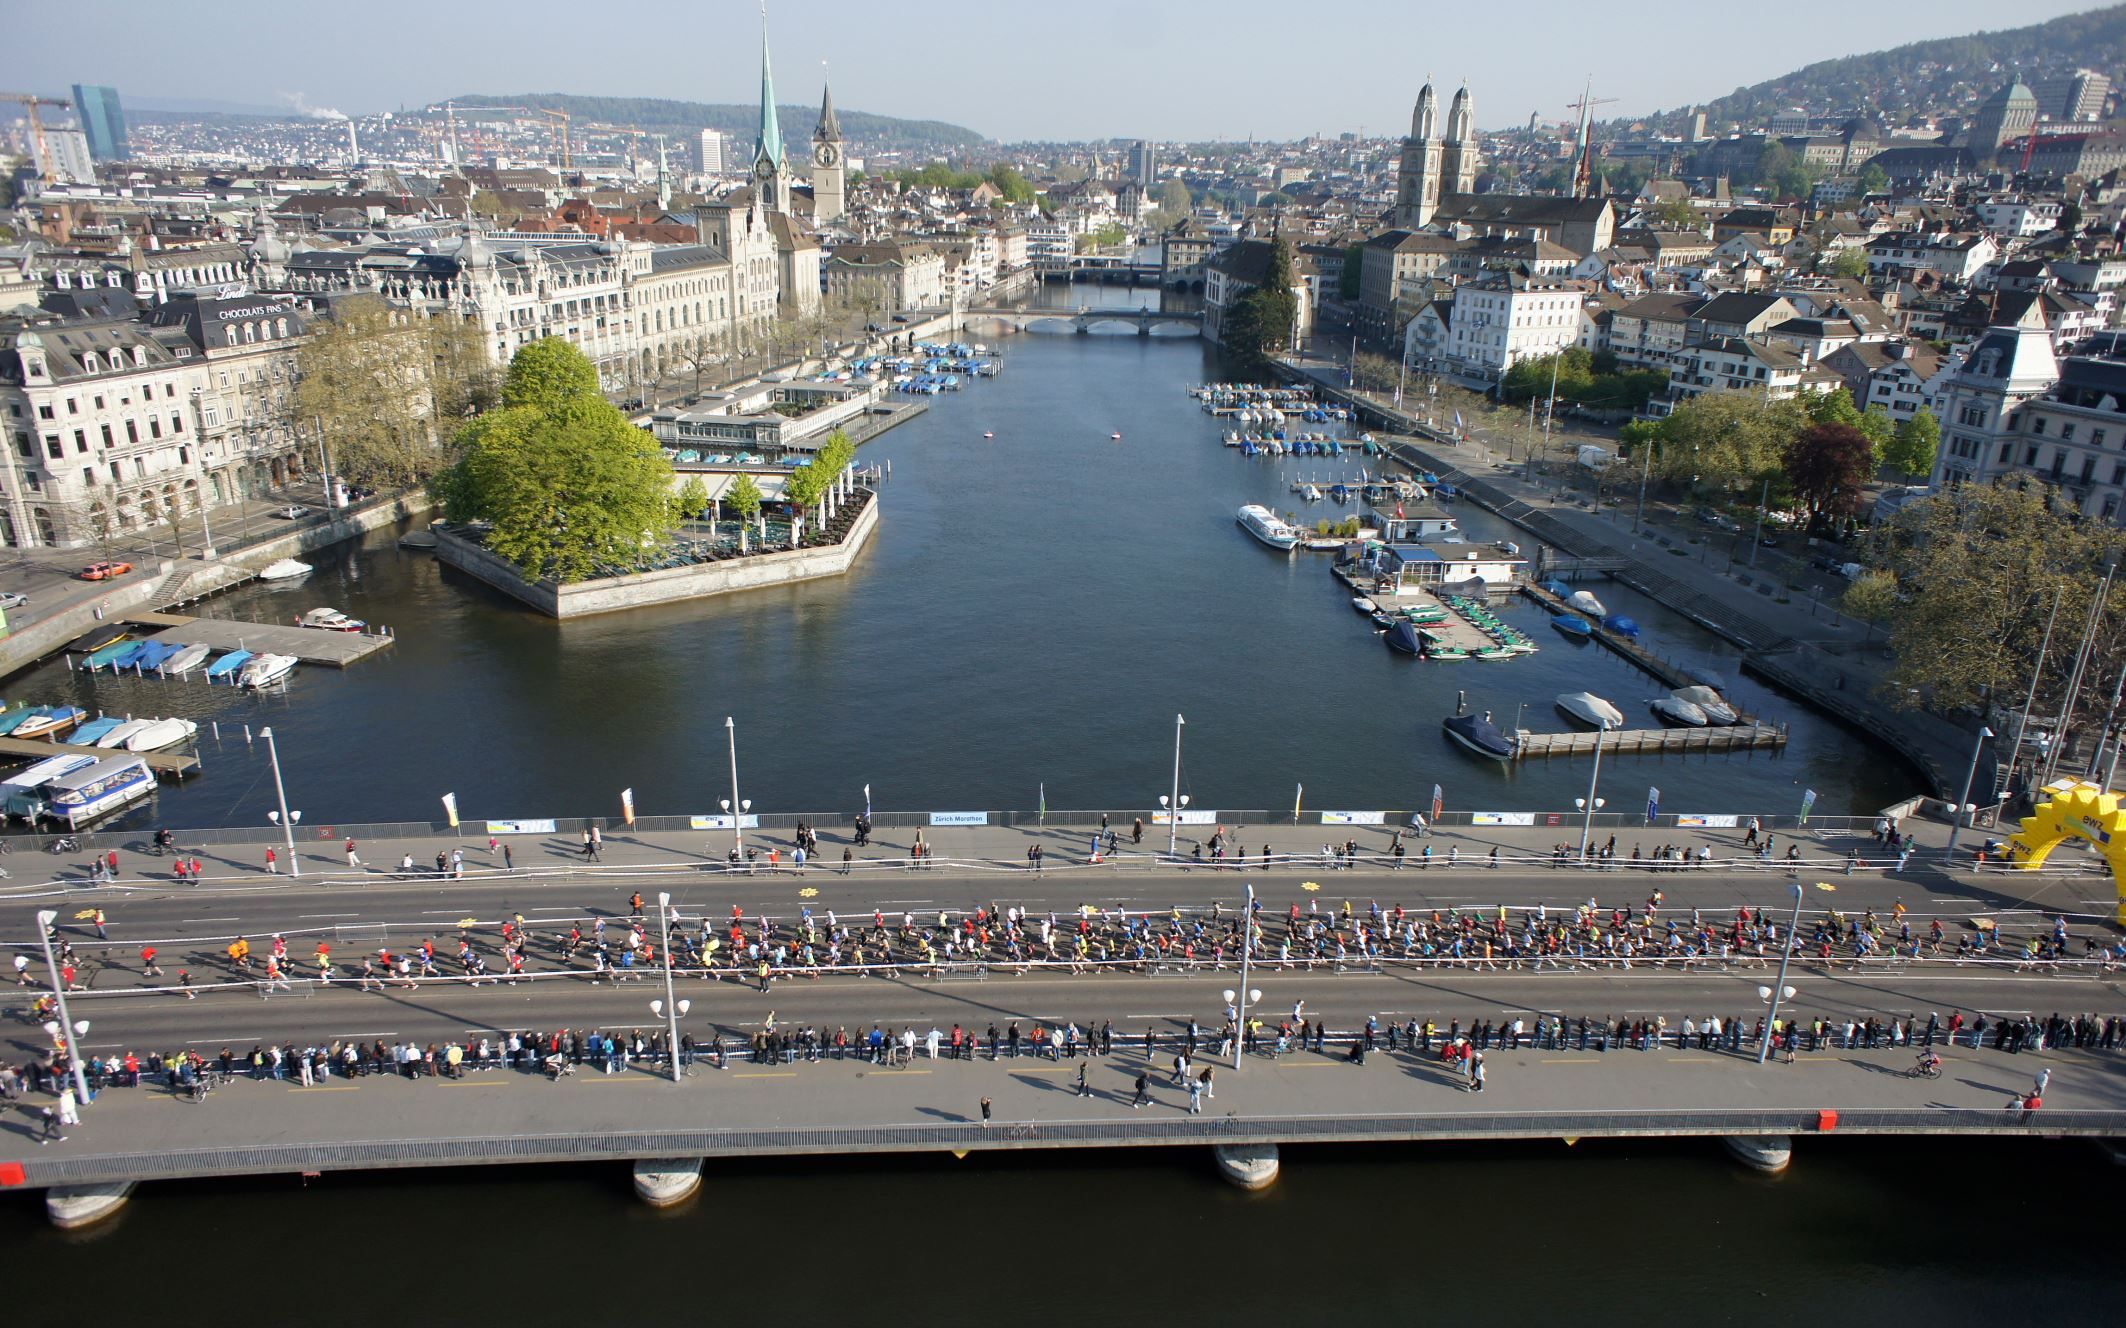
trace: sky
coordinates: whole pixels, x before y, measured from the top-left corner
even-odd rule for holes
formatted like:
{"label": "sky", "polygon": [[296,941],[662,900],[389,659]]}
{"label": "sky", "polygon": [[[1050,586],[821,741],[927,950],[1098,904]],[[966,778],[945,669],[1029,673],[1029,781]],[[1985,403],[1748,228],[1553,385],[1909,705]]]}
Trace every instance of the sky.
{"label": "sky", "polygon": [[[2093,7],[2087,0],[1932,0],[1926,5],[1856,5],[1847,0],[1796,0],[1779,7],[1524,0],[1483,8],[1437,0],[1344,0],[1332,5],[1292,5],[1286,0],[1095,0],[880,6],[873,0],[772,0],[767,11],[779,102],[816,104],[826,61],[840,108],[957,123],[999,140],[1295,138],[1314,133],[1401,133],[1427,74],[1450,87],[1468,81],[1484,128],[1523,124],[1531,112],[1562,121],[1590,74],[1604,115],[1629,115],[1700,102],[1815,61],[1931,38],[2032,23]],[[58,93],[75,82],[112,84],[124,99],[213,101],[272,107],[306,105],[365,115],[459,95],[552,92],[756,103],[761,10],[749,0],[633,0],[610,9],[573,0],[456,0],[417,11],[243,6],[228,21],[164,0],[99,0],[87,6],[0,0],[0,87]]]}

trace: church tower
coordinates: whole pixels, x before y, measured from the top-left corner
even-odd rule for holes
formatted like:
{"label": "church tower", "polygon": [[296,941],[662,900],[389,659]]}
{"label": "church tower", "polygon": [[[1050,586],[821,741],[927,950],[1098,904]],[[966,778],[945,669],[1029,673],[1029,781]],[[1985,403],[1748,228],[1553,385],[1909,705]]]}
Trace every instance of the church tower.
{"label": "church tower", "polygon": [[1421,90],[1414,109],[1410,134],[1403,142],[1399,169],[1395,222],[1398,227],[1415,229],[1428,223],[1437,209],[1441,187],[1443,149],[1439,133],[1438,110],[1434,90],[1429,80]]}
{"label": "church tower", "polygon": [[765,26],[762,47],[761,117],[751,174],[756,198],[762,210],[772,212],[788,211],[784,180],[785,154],[776,108]]}
{"label": "church tower", "polygon": [[825,226],[839,219],[845,213],[845,167],[843,138],[831,95],[831,86],[823,89],[823,101],[818,124],[813,134],[812,168],[811,173],[814,204],[814,225]]}
{"label": "church tower", "polygon": [[1457,92],[1452,100],[1446,123],[1445,142],[1442,154],[1442,188],[1445,193],[1466,195],[1473,193],[1478,161],[1476,138],[1473,123],[1473,99],[1465,84]]}

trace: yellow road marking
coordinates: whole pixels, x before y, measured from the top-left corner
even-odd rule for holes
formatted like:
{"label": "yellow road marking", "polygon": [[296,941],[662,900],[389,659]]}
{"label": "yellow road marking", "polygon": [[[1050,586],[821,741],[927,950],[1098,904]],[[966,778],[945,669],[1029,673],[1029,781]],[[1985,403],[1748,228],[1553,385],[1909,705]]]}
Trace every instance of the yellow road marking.
{"label": "yellow road marking", "polygon": [[1057,1066],[1055,1067],[1024,1067],[1016,1069],[1012,1073],[1071,1073],[1074,1067],[1066,1066]]}
{"label": "yellow road marking", "polygon": [[766,1078],[797,1077],[798,1072],[789,1071],[787,1072],[742,1072],[731,1075],[734,1078]]}
{"label": "yellow road marking", "polygon": [[500,1080],[468,1081],[446,1081],[444,1086],[459,1087],[492,1086],[505,1086],[506,1081]]}

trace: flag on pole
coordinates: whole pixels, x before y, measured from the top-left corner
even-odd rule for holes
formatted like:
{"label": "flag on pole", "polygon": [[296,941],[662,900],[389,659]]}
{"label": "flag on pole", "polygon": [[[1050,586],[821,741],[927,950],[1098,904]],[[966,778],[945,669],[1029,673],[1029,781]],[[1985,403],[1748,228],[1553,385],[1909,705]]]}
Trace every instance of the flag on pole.
{"label": "flag on pole", "polygon": [[1657,787],[1650,786],[1649,790],[1646,815],[1648,823],[1651,824],[1659,815],[1660,791]]}
{"label": "flag on pole", "polygon": [[1805,789],[1800,815],[1800,822],[1804,827],[1813,808],[1818,794],[1813,788]]}
{"label": "flag on pole", "polygon": [[1464,421],[1462,412],[1458,410],[1455,413],[1455,426],[1457,434],[1463,431],[1464,427]]}
{"label": "flag on pole", "polygon": [[1431,814],[1433,820],[1437,821],[1442,814],[1444,804],[1442,786],[1436,783],[1432,789]]}
{"label": "flag on pole", "polygon": [[1038,802],[1038,814],[1041,824],[1045,825],[1046,804],[1045,799],[1045,781],[1039,785]]}
{"label": "flag on pole", "polygon": [[864,786],[865,808],[864,815],[867,820],[871,819],[872,814],[871,795],[870,785],[867,782]]}
{"label": "flag on pole", "polygon": [[458,828],[460,824],[458,806],[454,792],[443,794],[441,800],[446,812],[448,824],[453,829]]}
{"label": "flag on pole", "polygon": [[1301,803],[1303,796],[1303,782],[1296,786],[1294,810],[1293,816],[1295,824],[1301,819]]}
{"label": "flag on pole", "polygon": [[620,794],[624,820],[627,826],[633,827],[635,823],[635,816],[634,797],[632,788],[623,789]]}

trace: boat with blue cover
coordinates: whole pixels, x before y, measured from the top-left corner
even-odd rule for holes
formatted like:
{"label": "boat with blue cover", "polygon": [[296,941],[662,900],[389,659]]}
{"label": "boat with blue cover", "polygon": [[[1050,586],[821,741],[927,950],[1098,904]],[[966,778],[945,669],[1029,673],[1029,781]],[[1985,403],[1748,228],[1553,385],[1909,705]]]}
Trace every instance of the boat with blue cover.
{"label": "boat with blue cover", "polygon": [[1555,617],[1551,620],[1553,627],[1569,636],[1581,638],[1591,637],[1593,628],[1587,619],[1571,614],[1563,614]]}
{"label": "boat with blue cover", "polygon": [[1443,721],[1443,727],[1450,738],[1465,749],[1483,758],[1503,763],[1512,761],[1516,750],[1514,742],[1492,723],[1489,712],[1480,715],[1472,713],[1450,717]]}
{"label": "boat with blue cover", "polygon": [[210,681],[225,678],[233,679],[252,656],[252,652],[242,649],[238,649],[215,660],[205,671],[205,675]]}

